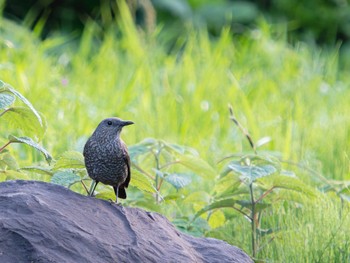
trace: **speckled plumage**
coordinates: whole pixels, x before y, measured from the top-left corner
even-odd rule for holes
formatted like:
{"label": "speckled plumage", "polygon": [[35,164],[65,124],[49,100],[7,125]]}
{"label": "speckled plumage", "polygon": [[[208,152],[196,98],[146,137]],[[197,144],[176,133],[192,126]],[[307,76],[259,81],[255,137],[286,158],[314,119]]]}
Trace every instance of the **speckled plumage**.
{"label": "speckled plumage", "polygon": [[[126,197],[126,193],[125,188],[127,188],[130,181],[130,160],[125,143],[121,140],[120,135],[123,127],[134,123],[130,121],[124,121],[118,118],[107,118],[100,123],[92,135],[85,144],[83,155],[84,153],[85,163],[88,174],[96,183],[95,188],[98,182],[113,186],[116,196],[116,201],[118,197],[125,199]],[[93,194],[94,189],[93,188],[89,195]]]}

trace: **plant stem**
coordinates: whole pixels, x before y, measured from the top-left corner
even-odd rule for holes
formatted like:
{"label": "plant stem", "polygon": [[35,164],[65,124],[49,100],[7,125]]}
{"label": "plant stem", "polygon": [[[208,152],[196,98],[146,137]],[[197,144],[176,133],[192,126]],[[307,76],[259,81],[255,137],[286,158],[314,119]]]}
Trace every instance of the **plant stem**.
{"label": "plant stem", "polygon": [[260,201],[271,192],[273,191],[274,187],[273,187],[269,189],[260,196],[255,202],[256,203],[258,203]]}
{"label": "plant stem", "polygon": [[132,165],[134,168],[148,177],[153,180],[155,180],[155,177],[154,177],[145,171],[140,167],[136,164],[134,163],[132,163]]}
{"label": "plant stem", "polygon": [[0,152],[4,150],[8,145],[12,143],[10,140],[9,142],[8,142],[3,146],[0,148]]}
{"label": "plant stem", "polygon": [[86,186],[84,182],[82,181],[84,180],[80,180],[82,184],[88,195],[90,194],[89,191]]}
{"label": "plant stem", "polygon": [[[159,177],[158,173],[156,173],[155,184],[157,190],[156,197],[156,203],[159,204],[160,202],[159,193],[162,182],[163,181],[159,182]],[[160,170],[160,162],[159,158],[161,151],[163,147],[159,141],[159,148],[158,148],[156,153],[154,153],[156,164],[156,168],[159,172]]]}
{"label": "plant stem", "polygon": [[6,113],[6,112],[10,110],[10,108],[9,108],[7,109],[6,109],[2,112],[0,113],[0,117]]}
{"label": "plant stem", "polygon": [[231,207],[246,217],[252,221],[253,221],[253,218],[250,217],[252,216],[250,216],[241,210],[233,206]]}
{"label": "plant stem", "polygon": [[230,118],[235,124],[242,132],[244,134],[248,141],[255,154],[257,154],[256,147],[252,138],[248,131],[244,128],[236,118],[234,115],[232,106],[230,104],[229,106]]}
{"label": "plant stem", "polygon": [[252,234],[251,232],[252,251],[252,255],[254,259],[256,256],[256,228],[255,219],[256,215],[255,208],[255,203],[253,189],[253,182],[251,182],[249,186],[250,193],[251,199],[252,208],[251,211],[251,219],[252,217],[251,224],[251,228]]}
{"label": "plant stem", "polygon": [[173,162],[169,162],[160,167],[160,169],[162,169],[172,165],[175,164],[182,163],[179,161],[171,161]]}

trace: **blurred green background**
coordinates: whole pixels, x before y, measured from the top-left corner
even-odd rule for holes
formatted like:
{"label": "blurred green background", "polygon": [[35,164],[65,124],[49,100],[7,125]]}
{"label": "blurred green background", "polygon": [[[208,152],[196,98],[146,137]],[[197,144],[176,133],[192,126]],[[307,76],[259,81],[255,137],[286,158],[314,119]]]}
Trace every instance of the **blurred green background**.
{"label": "blurred green background", "polygon": [[[135,14],[137,24],[150,27],[156,21],[161,24],[180,26],[190,21],[205,26],[214,34],[218,34],[223,26],[229,24],[234,33],[241,33],[256,27],[257,22],[262,16],[271,23],[283,23],[288,33],[289,40],[293,41],[300,40],[331,44],[340,41],[348,41],[350,37],[350,9],[348,0],[312,0],[308,1],[292,0],[239,1],[231,0],[219,0],[215,1],[205,0],[180,0],[176,1],[164,0],[127,0]],[[43,33],[43,37],[57,30],[68,32],[83,29],[87,19],[99,20],[104,26],[112,21],[103,16],[116,1],[104,0],[98,1],[88,0],[84,1],[72,0],[30,0],[26,1],[16,0],[6,1],[4,12],[6,17],[19,21],[24,21],[27,25],[32,26],[41,18],[45,21]]]}
{"label": "blurred green background", "polygon": [[[0,180],[21,179],[34,179],[50,181],[63,173],[61,168],[75,158],[81,162],[81,149],[101,119],[112,115],[132,120],[136,123],[124,130],[122,136],[134,154],[140,154],[132,161],[150,174],[164,178],[173,172],[172,182],[168,176],[159,190],[162,200],[151,190],[157,184],[133,166],[133,177],[125,204],[156,211],[165,215],[182,230],[196,235],[217,237],[242,248],[257,259],[273,262],[350,262],[350,211],[349,207],[350,193],[350,115],[349,2],[340,0],[328,1],[323,0],[301,1],[292,0],[274,1],[190,1],[153,0],[127,1],[128,9],[123,5],[124,1],[44,1],[11,1],[2,2],[2,15],[0,21],[0,79],[11,85],[28,99],[42,115],[45,122],[45,135],[10,120],[8,113],[0,113],[0,147],[6,144],[8,134],[32,137],[50,152],[55,160],[51,165],[46,164],[41,153],[23,145],[13,144],[0,154]],[[251,220],[238,211],[252,213],[249,190],[244,180],[235,173],[226,174],[227,162],[221,160],[228,156],[243,157],[254,153],[244,135],[229,118],[228,104],[232,105],[235,116],[256,142],[266,142],[256,149],[260,157],[271,156],[279,160],[269,163],[279,169],[277,174],[254,180],[255,196],[267,195],[261,201],[256,233],[261,248],[254,253],[251,244]],[[163,167],[164,174],[155,171],[155,162],[150,155],[141,156],[143,149],[138,142],[150,137],[157,139],[145,141],[152,150],[163,144],[170,149],[159,161],[171,160],[171,165]],[[114,197],[111,188],[100,185],[97,190],[102,198]],[[65,170],[83,177],[84,171],[67,166]],[[70,188],[86,195],[80,184],[76,183]],[[204,209],[209,210],[198,217],[194,216]],[[18,98],[13,105],[24,106]],[[265,167],[268,157],[257,167]],[[177,162],[187,164],[178,168]],[[229,199],[229,206],[221,201]]]}

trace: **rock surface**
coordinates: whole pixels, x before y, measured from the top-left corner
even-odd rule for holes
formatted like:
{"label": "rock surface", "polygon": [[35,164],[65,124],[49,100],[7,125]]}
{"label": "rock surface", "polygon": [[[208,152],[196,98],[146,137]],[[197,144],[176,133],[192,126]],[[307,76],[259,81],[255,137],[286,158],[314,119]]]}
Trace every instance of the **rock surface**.
{"label": "rock surface", "polygon": [[180,232],[162,215],[136,208],[132,208],[113,205],[106,201],[80,195],[58,185],[34,181],[7,181],[0,184],[0,262],[61,262],[155,262],[253,262],[242,250],[223,241],[210,238],[195,238]]}

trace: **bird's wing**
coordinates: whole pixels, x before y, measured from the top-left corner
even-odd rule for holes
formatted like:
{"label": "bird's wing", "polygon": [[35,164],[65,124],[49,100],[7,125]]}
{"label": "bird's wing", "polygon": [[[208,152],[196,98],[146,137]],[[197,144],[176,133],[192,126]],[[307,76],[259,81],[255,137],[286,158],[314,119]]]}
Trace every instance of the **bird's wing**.
{"label": "bird's wing", "polygon": [[125,181],[122,185],[126,188],[127,188],[131,178],[130,163],[130,158],[128,153],[127,148],[124,142],[122,142],[123,160],[124,158],[125,163],[127,166],[127,177]]}

